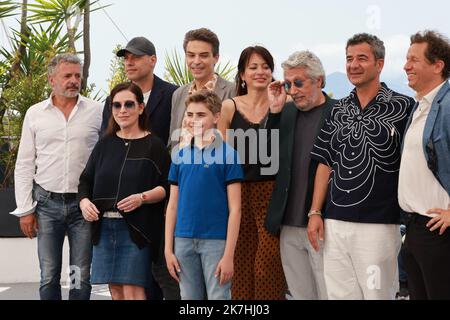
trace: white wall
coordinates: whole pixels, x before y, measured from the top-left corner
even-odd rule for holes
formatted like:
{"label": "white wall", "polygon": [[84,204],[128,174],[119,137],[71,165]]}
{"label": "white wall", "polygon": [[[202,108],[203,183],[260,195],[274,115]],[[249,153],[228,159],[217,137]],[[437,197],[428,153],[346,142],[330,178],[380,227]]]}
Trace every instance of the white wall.
{"label": "white wall", "polygon": [[[0,238],[0,283],[6,284],[17,283],[39,282],[40,278],[40,273],[37,249],[37,239],[32,240],[24,238]],[[68,267],[68,243],[67,236],[64,245],[63,261],[62,274],[61,278],[62,282],[66,282],[67,275],[66,271]]]}

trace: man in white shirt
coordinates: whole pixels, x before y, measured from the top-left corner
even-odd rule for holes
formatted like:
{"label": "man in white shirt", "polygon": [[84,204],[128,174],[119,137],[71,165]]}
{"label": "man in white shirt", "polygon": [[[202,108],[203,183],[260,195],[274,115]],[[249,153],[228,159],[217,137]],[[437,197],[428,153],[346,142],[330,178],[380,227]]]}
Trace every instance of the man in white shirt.
{"label": "man in white shirt", "polygon": [[411,299],[450,299],[450,230],[446,230],[450,225],[450,86],[448,82],[450,75],[450,40],[437,32],[426,31],[412,36],[411,43],[404,68],[408,76],[409,86],[416,91],[417,104],[408,123],[404,140],[399,180],[399,204],[408,216],[404,261],[406,271],[408,275],[408,287]]}
{"label": "man in white shirt", "polygon": [[81,61],[76,55],[62,54],[53,58],[48,67],[48,79],[53,91],[50,98],[29,108],[25,116],[15,170],[15,193],[17,208],[12,214],[20,217],[20,225],[24,234],[31,239],[38,235],[38,252],[41,271],[40,296],[41,300],[61,300],[61,288],[60,284],[62,260],[62,251],[65,235],[67,233],[70,247],[70,285],[69,299],[80,300],[89,300],[91,291],[90,276],[91,253],[92,249],[89,223],[83,218],[76,200],[80,175],[99,136],[102,117],[102,104],[79,95],[82,75]]}

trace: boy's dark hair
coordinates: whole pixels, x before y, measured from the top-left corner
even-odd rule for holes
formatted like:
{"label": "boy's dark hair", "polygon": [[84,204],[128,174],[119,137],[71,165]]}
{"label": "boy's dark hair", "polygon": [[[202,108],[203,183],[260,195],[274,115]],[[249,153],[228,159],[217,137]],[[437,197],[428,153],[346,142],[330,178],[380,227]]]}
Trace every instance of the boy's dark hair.
{"label": "boy's dark hair", "polygon": [[188,42],[193,41],[203,41],[208,43],[211,44],[212,48],[212,52],[213,56],[217,56],[219,53],[219,49],[220,43],[218,38],[216,34],[210,30],[206,28],[199,28],[201,29],[197,29],[189,31],[185,34],[185,36],[183,46],[184,51],[186,52],[186,50]]}
{"label": "boy's dark hair", "polygon": [[347,41],[346,50],[351,46],[357,45],[360,44],[365,43],[369,44],[376,60],[384,59],[385,57],[385,49],[384,42],[377,37],[377,36],[365,33],[359,33],[361,34],[356,34],[351,38]]}
{"label": "boy's dark hair", "polygon": [[[110,97],[110,104],[109,108],[113,109],[112,108],[112,103],[116,94],[122,91],[129,91],[135,95],[136,101],[140,104],[144,103],[144,99],[142,91],[140,87],[135,84],[131,82],[124,82],[126,83],[121,83],[117,85],[111,90]],[[115,135],[118,130],[119,132],[120,127],[115,120],[111,109],[111,114],[108,122],[108,126],[105,132],[105,136],[110,135]],[[148,120],[147,113],[144,107],[143,114],[139,115],[138,122],[139,127],[141,130],[148,131]]]}
{"label": "boy's dark hair", "polygon": [[221,111],[222,102],[220,98],[215,93],[208,90],[202,90],[195,93],[188,97],[185,103],[185,104],[187,108],[189,104],[194,103],[204,103],[208,109],[209,110],[215,115]]}
{"label": "boy's dark hair", "polygon": [[425,56],[428,61],[433,64],[439,60],[443,61],[445,65],[442,71],[442,75],[443,79],[448,79],[450,76],[450,42],[448,38],[438,32],[429,30],[424,30],[426,31],[419,32],[411,36],[411,45],[417,43],[427,43],[428,45],[425,52]]}

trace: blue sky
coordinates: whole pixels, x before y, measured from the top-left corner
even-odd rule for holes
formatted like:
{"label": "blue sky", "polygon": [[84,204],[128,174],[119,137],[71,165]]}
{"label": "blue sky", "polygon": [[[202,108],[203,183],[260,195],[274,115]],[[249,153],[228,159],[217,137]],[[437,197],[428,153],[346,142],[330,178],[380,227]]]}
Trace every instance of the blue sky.
{"label": "blue sky", "polygon": [[[164,76],[164,53],[176,49],[182,54],[182,43],[185,32],[193,28],[208,27],[217,33],[221,42],[221,61],[230,61],[235,65],[242,50],[249,45],[260,44],[268,48],[275,57],[277,78],[281,76],[280,64],[295,50],[309,49],[315,52],[323,61],[327,74],[339,71],[344,72],[346,40],[355,33],[366,32],[375,34],[385,41],[387,49],[386,65],[383,74],[384,80],[407,81],[402,69],[409,44],[409,36],[419,30],[426,29],[436,29],[450,36],[450,2],[439,0],[401,0],[397,1],[379,0],[302,1],[298,0],[263,0],[255,1],[233,0],[222,1],[200,0],[183,1],[179,0],[152,1],[136,0],[100,0],[101,5],[112,4],[106,10],[128,39],[137,36],[146,36],[155,44],[159,60],[155,71],[156,75]],[[109,68],[112,57],[112,51],[116,44],[125,45],[127,41],[114,26],[102,10],[92,13],[91,22],[92,60],[89,82],[97,84],[97,89],[107,90],[106,80],[109,76]]]}

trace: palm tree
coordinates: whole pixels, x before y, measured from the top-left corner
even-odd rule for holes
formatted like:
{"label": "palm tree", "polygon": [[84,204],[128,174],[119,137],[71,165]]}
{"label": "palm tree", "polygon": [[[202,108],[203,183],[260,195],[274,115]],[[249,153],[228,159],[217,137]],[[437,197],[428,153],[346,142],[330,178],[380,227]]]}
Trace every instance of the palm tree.
{"label": "palm tree", "polygon": [[83,46],[84,56],[83,73],[83,77],[82,81],[81,86],[82,91],[86,90],[87,86],[87,82],[89,75],[89,70],[91,62],[91,58],[90,35],[90,2],[91,1],[87,0],[84,7],[83,28]]}
{"label": "palm tree", "polygon": [[[22,1],[21,16],[21,26],[20,33],[24,38],[28,37],[29,33],[29,31],[27,23],[27,15],[28,13],[27,8],[28,4],[28,0],[24,0]],[[11,75],[15,74],[19,68],[22,56],[26,55],[25,54],[26,47],[24,42],[22,41],[19,46],[17,50],[16,57],[14,63],[11,68]]]}
{"label": "palm tree", "polygon": [[[0,68],[7,71],[0,78],[0,136],[4,136],[9,147],[9,152],[0,158],[0,164],[3,168],[3,181],[0,181],[0,188],[6,186],[11,182],[18,145],[18,139],[21,134],[21,128],[26,111],[32,105],[47,98],[50,90],[47,80],[47,72],[46,67],[53,56],[57,54],[69,51],[70,46],[69,35],[63,32],[64,24],[56,20],[46,25],[34,23],[28,26],[29,19],[28,14],[32,5],[26,0],[22,0],[20,30],[12,29],[11,44],[12,48],[9,50],[0,46]],[[3,17],[14,14],[13,7],[2,0],[0,8]],[[80,36],[76,35],[70,39],[74,41]]]}
{"label": "palm tree", "polygon": [[15,11],[18,7],[18,6],[15,2],[11,1],[0,1],[0,19],[10,16],[15,15]]}
{"label": "palm tree", "polygon": [[105,6],[92,9],[93,5],[99,2],[98,0],[93,1],[87,0],[36,0],[34,4],[28,4],[29,10],[32,14],[29,19],[30,22],[39,24],[44,23],[49,23],[57,28],[61,25],[65,25],[68,38],[68,52],[77,53],[76,46],[76,40],[80,37],[79,28],[83,20],[83,29],[84,61],[84,69],[83,89],[86,89],[89,73],[89,68],[91,59],[90,44],[90,35],[89,31],[90,25],[90,13],[108,7]]}

